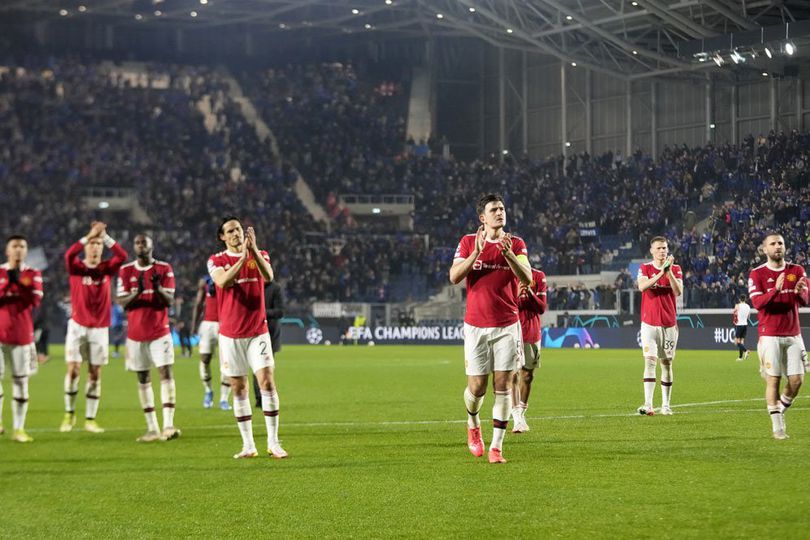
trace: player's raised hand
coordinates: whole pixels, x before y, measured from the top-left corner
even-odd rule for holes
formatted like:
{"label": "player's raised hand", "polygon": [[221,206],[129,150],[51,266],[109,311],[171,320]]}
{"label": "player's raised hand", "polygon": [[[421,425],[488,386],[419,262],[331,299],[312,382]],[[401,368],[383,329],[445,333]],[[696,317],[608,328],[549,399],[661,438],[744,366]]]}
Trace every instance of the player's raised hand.
{"label": "player's raised hand", "polygon": [[155,290],[159,287],[162,279],[162,277],[158,272],[154,272],[151,276],[151,281],[152,285]]}
{"label": "player's raised hand", "polygon": [[670,269],[674,263],[674,256],[670,255],[669,255],[665,261],[663,268],[666,271]]}
{"label": "player's raised hand", "polygon": [[92,239],[98,237],[100,237],[104,235],[106,231],[106,224],[102,222],[96,221],[91,222],[91,228],[87,235],[86,235],[88,239]]}
{"label": "player's raised hand", "polygon": [[257,249],[257,243],[256,238],[255,231],[253,227],[248,227],[246,233],[246,247],[252,251]]}
{"label": "player's raised hand", "polygon": [[784,284],[785,278],[785,274],[783,271],[778,277],[775,284],[775,287],[777,291],[782,291]]}
{"label": "player's raised hand", "polygon": [[509,232],[500,240],[500,249],[502,254],[505,255],[510,252],[511,252],[512,248],[512,236]]}
{"label": "player's raised hand", "polygon": [[797,294],[803,294],[808,288],[808,278],[804,277],[799,279],[796,286],[795,290]]}
{"label": "player's raised hand", "polygon": [[140,295],[145,289],[144,278],[144,272],[140,272],[138,276],[137,283],[137,291]]}

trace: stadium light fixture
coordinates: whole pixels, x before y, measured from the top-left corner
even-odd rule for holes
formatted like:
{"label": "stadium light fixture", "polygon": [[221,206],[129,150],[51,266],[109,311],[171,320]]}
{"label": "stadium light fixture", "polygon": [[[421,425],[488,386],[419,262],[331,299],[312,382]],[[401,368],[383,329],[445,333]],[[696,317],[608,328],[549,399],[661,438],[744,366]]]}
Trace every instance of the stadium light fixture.
{"label": "stadium light fixture", "polygon": [[765,47],[764,51],[766,56],[770,59],[774,58],[771,50],[769,47]]}
{"label": "stadium light fixture", "polygon": [[710,129],[714,129],[716,128],[716,124],[714,123],[710,123],[709,126]]}
{"label": "stadium light fixture", "polygon": [[638,6],[638,2],[634,0],[634,1],[631,2],[631,4],[633,7],[637,7]]}
{"label": "stadium light fixture", "polygon": [[390,6],[391,5],[393,4],[393,0],[385,0],[385,4]]}
{"label": "stadium light fixture", "polygon": [[713,57],[713,60],[718,67],[723,65],[725,61],[724,60],[722,56],[718,53]]}
{"label": "stadium light fixture", "polygon": [[508,34],[512,34],[513,33],[513,29],[509,28],[507,28],[506,31]]}
{"label": "stadium light fixture", "polygon": [[82,13],[86,12],[87,11],[87,7],[84,5],[79,5],[78,7],[78,11]]}
{"label": "stadium light fixture", "polygon": [[573,20],[573,16],[569,15],[566,15],[565,19],[568,21],[572,21]]}
{"label": "stadium light fixture", "polygon": [[287,25],[285,23],[281,23],[277,26],[281,29],[287,29]]}
{"label": "stadium light fixture", "polygon": [[476,12],[476,8],[472,7],[469,7],[469,11],[470,13],[474,13]]}
{"label": "stadium light fixture", "polygon": [[632,54],[634,55],[638,55],[638,51],[636,50],[632,50]]}
{"label": "stadium light fixture", "polygon": [[573,61],[572,60],[571,65],[572,67],[576,67],[577,65],[577,63]]}
{"label": "stadium light fixture", "polygon": [[443,19],[444,17],[445,16],[441,13],[437,13],[436,16],[439,19]]}
{"label": "stadium light fixture", "polygon": [[142,15],[138,13],[139,14],[135,14],[134,18],[136,19],[134,20],[140,21],[144,18],[143,17]]}
{"label": "stadium light fixture", "polygon": [[371,29],[374,27],[371,24],[367,23],[364,25],[365,29]]}
{"label": "stadium light fixture", "polygon": [[101,209],[105,209],[109,208],[110,205],[109,202],[105,201],[101,201],[98,203],[98,207]]}
{"label": "stadium light fixture", "polygon": [[68,15],[69,14],[68,10],[64,9],[60,9],[59,14],[64,17]]}
{"label": "stadium light fixture", "polygon": [[733,50],[730,55],[732,60],[735,64],[737,64],[745,62],[745,58],[736,50]]}
{"label": "stadium light fixture", "polygon": [[507,149],[503,149],[505,150],[502,150],[502,154],[504,155],[508,155],[509,151]]}
{"label": "stadium light fixture", "polygon": [[351,11],[351,13],[355,15],[359,15],[360,13],[359,9],[355,8],[354,7]]}
{"label": "stadium light fixture", "polygon": [[762,72],[762,76],[764,77],[768,77],[768,72]]}
{"label": "stadium light fixture", "polygon": [[377,207],[373,208],[372,209],[372,213],[375,214],[379,214],[381,213],[381,209]]}
{"label": "stadium light fixture", "polygon": [[785,53],[789,56],[793,56],[797,50],[795,45],[793,42],[789,41],[785,43],[784,48]]}
{"label": "stadium light fixture", "polygon": [[571,148],[571,141],[565,141],[565,147],[567,148]]}
{"label": "stadium light fixture", "polygon": [[156,10],[154,13],[155,16],[158,17],[162,16],[162,11],[160,10]]}
{"label": "stadium light fixture", "polygon": [[191,10],[190,15],[192,18],[196,18],[198,14],[196,11],[192,11]]}
{"label": "stadium light fixture", "polygon": [[209,0],[199,0],[199,3],[202,5],[207,5]]}

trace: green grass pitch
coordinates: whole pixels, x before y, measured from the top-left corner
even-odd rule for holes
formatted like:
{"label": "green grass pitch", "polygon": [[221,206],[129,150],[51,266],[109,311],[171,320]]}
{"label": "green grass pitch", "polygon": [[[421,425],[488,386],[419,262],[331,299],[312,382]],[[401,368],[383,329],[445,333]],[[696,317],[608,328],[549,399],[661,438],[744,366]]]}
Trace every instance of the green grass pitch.
{"label": "green grass pitch", "polygon": [[[510,463],[493,466],[467,452],[462,394],[465,383],[461,347],[287,347],[277,356],[277,377],[281,401],[281,439],[291,458],[280,462],[266,456],[238,462],[231,457],[242,445],[231,412],[202,409],[197,360],[177,357],[178,405],[175,424],[184,431],[180,440],[147,445],[134,442],[146,427],[138,403],[135,376],[124,371],[122,360],[113,359],[105,371],[99,423],[109,430],[104,434],[60,433],[64,368],[61,348],[55,347],[52,359],[31,381],[28,427],[36,442],[25,445],[10,442],[10,381],[6,375],[3,420],[8,432],[0,440],[0,538],[156,538],[179,537],[238,538],[366,537],[475,538],[742,538],[793,537],[809,525],[807,480],[810,475],[810,402],[800,398],[787,415],[789,441],[772,440],[755,358],[735,363],[736,352],[680,351],[676,362],[672,417],[642,417],[632,414],[642,402],[642,359],[638,350],[545,350],[528,413],[531,433],[507,436],[503,453]],[[482,408],[485,443],[490,441],[492,392]],[[266,435],[262,415],[254,421],[257,445],[263,449]]]}

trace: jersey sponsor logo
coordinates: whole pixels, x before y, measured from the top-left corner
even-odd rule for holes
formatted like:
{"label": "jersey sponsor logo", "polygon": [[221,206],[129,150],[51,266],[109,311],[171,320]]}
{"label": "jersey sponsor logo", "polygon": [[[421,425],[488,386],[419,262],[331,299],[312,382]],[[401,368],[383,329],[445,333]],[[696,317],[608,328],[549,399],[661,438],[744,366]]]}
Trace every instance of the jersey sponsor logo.
{"label": "jersey sponsor logo", "polygon": [[473,265],[472,269],[475,270],[481,270],[483,265],[482,261],[478,260],[476,260]]}

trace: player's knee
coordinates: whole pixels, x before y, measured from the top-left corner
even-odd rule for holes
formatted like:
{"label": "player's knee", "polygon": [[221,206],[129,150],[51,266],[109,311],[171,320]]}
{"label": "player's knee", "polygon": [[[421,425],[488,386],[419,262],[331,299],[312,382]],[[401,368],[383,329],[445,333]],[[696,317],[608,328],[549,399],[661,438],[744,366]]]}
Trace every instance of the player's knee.
{"label": "player's knee", "polygon": [[158,367],[161,380],[168,380],[172,379],[172,371],[171,366],[163,366],[159,368]]}
{"label": "player's knee", "polygon": [[140,384],[147,384],[151,382],[151,379],[149,371],[138,371],[137,373],[137,377]]}
{"label": "player's knee", "polygon": [[534,370],[521,369],[521,373],[523,382],[528,383],[532,383],[534,378]]}

